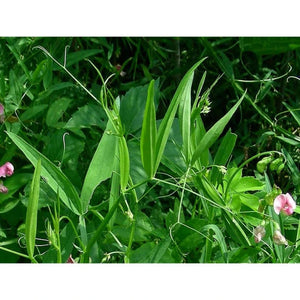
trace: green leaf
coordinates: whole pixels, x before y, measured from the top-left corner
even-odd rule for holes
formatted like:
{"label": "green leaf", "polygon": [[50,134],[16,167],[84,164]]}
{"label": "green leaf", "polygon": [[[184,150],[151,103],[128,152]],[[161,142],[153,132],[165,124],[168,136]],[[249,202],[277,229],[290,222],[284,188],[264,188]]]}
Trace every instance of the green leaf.
{"label": "green leaf", "polygon": [[168,236],[156,246],[155,251],[152,258],[150,262],[153,263],[159,263],[161,259],[165,254],[168,249],[171,242],[171,238]]}
{"label": "green leaf", "polygon": [[96,187],[103,181],[109,178],[113,170],[114,160],[116,156],[118,137],[112,134],[111,133],[113,128],[109,120],[107,128],[102,137],[91,161],[88,170],[86,174],[81,192],[81,200],[82,204],[83,212],[87,212],[88,205]]}
{"label": "green leaf", "polygon": [[296,134],[294,139],[293,139],[282,136],[276,136],[274,137],[284,142],[293,146],[295,146],[299,147],[300,145],[300,140],[298,136],[297,138]]}
{"label": "green leaf", "polygon": [[97,126],[102,129],[104,130],[106,126],[107,122],[107,117],[104,111],[99,105],[92,104],[88,104],[82,107],[81,107],[75,112],[67,123],[64,127],[65,128],[89,128],[92,126]]}
{"label": "green leaf", "polygon": [[192,66],[188,72],[185,75],[181,81],[175,93],[167,111],[160,125],[157,136],[155,159],[154,171],[153,173],[155,174],[161,160],[164,150],[165,146],[167,142],[174,118],[180,101],[184,101],[183,94],[186,93],[186,85],[189,85],[190,80],[193,76],[195,69],[207,58],[204,58]]}
{"label": "green leaf", "polygon": [[208,130],[201,140],[192,157],[191,165],[193,165],[198,158],[200,157],[201,153],[205,151],[211,147],[219,137],[222,133],[225,127],[228,123],[235,112],[243,100],[246,93],[243,94],[243,95],[235,105],[218,121]]}
{"label": "green leaf", "polygon": [[45,73],[47,70],[47,59],[45,59],[38,64],[36,68],[33,72],[31,76],[31,82],[33,85],[38,84],[42,81],[43,78]]}
{"label": "green leaf", "polygon": [[[140,146],[137,140],[132,139],[128,141],[127,142],[130,159],[130,177],[134,185],[139,183],[144,182],[148,179],[148,175],[146,173],[141,161]],[[136,192],[138,198],[140,198],[143,194],[146,188],[146,183],[135,188],[135,192]]]}
{"label": "green leaf", "polygon": [[300,37],[241,37],[239,40],[240,47],[242,52],[246,51],[250,51],[255,53],[259,55],[274,55],[285,52],[294,50],[295,49],[300,48]]}
{"label": "green leaf", "polygon": [[140,145],[141,153],[141,157],[144,168],[149,177],[152,178],[154,175],[155,160],[156,140],[157,131],[156,128],[156,117],[154,99],[154,80],[152,80],[149,85],[148,92],[147,100],[145,109],[143,123],[142,128]]}
{"label": "green leaf", "polygon": [[186,163],[181,152],[182,140],[180,129],[179,121],[176,117],[173,122],[172,126],[168,140],[166,144],[163,156],[161,162],[164,165],[170,170],[172,171],[179,176],[182,176],[186,170]]}
{"label": "green leaf", "polygon": [[[110,193],[109,200],[109,209],[111,209],[118,200],[118,199],[120,196],[120,165],[118,161],[116,159],[114,162],[114,172],[112,172],[111,183]],[[108,230],[111,231],[113,227],[116,217],[116,211],[112,216],[108,223]]]}
{"label": "green leaf", "polygon": [[32,174],[28,173],[21,173],[17,174],[13,174],[15,175],[12,177],[7,178],[5,181],[5,185],[8,189],[8,193],[2,194],[0,194],[0,206],[6,200],[10,200],[13,195],[13,194],[17,192],[20,188],[28,183],[32,177]]}
{"label": "green leaf", "polygon": [[57,127],[58,124],[57,124],[59,120],[63,115],[72,101],[72,99],[63,97],[53,102],[50,106],[48,110],[48,112],[46,116],[46,124],[51,127]]}
{"label": "green leaf", "polygon": [[287,165],[291,173],[292,180],[294,185],[295,186],[297,191],[300,192],[300,174],[299,169],[293,159],[289,153],[286,149],[283,149],[282,152],[283,152],[285,156],[287,161]]}
{"label": "green leaf", "polygon": [[224,210],[222,212],[222,216],[228,233],[233,240],[237,241],[240,245],[248,246],[252,245],[251,244],[245,232],[244,231],[236,218],[228,212]]}
{"label": "green leaf", "polygon": [[41,170],[41,159],[39,159],[36,166],[32,181],[27,210],[26,216],[25,227],[25,235],[27,251],[30,258],[31,259],[33,259],[34,255],[35,239],[36,238],[37,222],[38,203],[39,197],[40,180]]}
{"label": "green leaf", "polygon": [[178,113],[180,124],[182,139],[182,150],[187,166],[190,160],[190,147],[191,141],[190,143],[191,133],[191,91],[193,79],[193,75],[192,75],[187,82],[182,93],[182,98],[179,105]]}
{"label": "green leaf", "polygon": [[39,158],[42,160],[42,167],[41,174],[52,189],[56,193],[59,187],[59,195],[64,204],[74,213],[80,215],[82,211],[80,200],[75,188],[65,175],[63,174],[61,170],[57,167],[46,157],[25,141],[22,138],[11,132],[6,132],[11,139],[18,147],[32,164],[35,166]]}
{"label": "green leaf", "polygon": [[255,178],[253,177],[247,176],[239,179],[236,183],[236,184],[230,186],[230,189],[234,191],[234,193],[239,193],[249,191],[255,191],[262,190],[264,186],[264,185],[262,182]]}
{"label": "green leaf", "polygon": [[156,250],[156,246],[154,242],[149,242],[142,244],[140,247],[131,252],[130,261],[132,263],[149,263],[153,254],[153,250],[154,252]]}
{"label": "green leaf", "polygon": [[130,163],[129,158],[129,154],[127,144],[124,136],[123,136],[119,138],[119,149],[120,169],[120,182],[121,190],[123,191],[125,190],[128,183],[129,177]]}
{"label": "green leaf", "polygon": [[53,73],[52,69],[53,67],[53,61],[49,58],[47,58],[47,62],[46,69],[45,73],[43,77],[43,86],[46,91],[49,87],[50,87],[52,83]]}
{"label": "green leaf", "polygon": [[[234,148],[236,142],[237,136],[236,134],[231,133],[231,130],[229,129],[225,136],[224,136],[216,154],[214,160],[214,165],[223,166],[225,166]],[[213,166],[211,174],[211,180],[213,183],[217,183],[217,179],[220,174],[220,172],[218,168]]]}
{"label": "green leaf", "polygon": [[[149,88],[151,83],[143,86],[132,87],[121,99],[120,104],[120,116],[122,123],[123,128],[125,128],[126,134],[133,133],[137,131],[142,127],[144,116],[145,108],[149,91]],[[154,89],[153,93],[154,99],[152,99],[154,102],[155,108],[157,108],[158,92],[159,79],[156,79],[154,85]]]}
{"label": "green leaf", "polygon": [[37,105],[36,104],[31,107],[27,108],[24,112],[20,117],[20,120],[23,121],[29,120],[35,117],[35,118],[43,112],[48,106],[47,104],[43,104]]}
{"label": "green leaf", "polygon": [[224,259],[226,263],[226,256],[227,248],[224,237],[220,229],[216,225],[212,224],[207,224],[209,225],[205,225],[201,230],[201,232],[205,232],[211,230],[213,230],[215,234],[214,236],[217,241],[218,241],[221,251],[222,254],[224,258]]}
{"label": "green leaf", "polygon": [[283,102],[283,103],[285,106],[289,111],[292,115],[296,121],[298,125],[299,127],[300,125],[300,117],[299,108],[297,109],[295,109],[288,105],[287,103]]}
{"label": "green leaf", "polygon": [[26,75],[28,80],[31,80],[31,76],[29,72],[27,67],[26,66],[23,59],[21,59],[21,56],[17,51],[16,47],[13,45],[7,45],[7,46],[13,54],[15,57],[18,63],[21,67]]}

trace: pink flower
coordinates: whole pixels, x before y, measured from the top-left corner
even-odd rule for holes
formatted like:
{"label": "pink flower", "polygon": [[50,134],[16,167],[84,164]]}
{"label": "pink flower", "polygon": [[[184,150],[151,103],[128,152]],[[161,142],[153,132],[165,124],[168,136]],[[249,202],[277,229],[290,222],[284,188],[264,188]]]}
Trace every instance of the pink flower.
{"label": "pink flower", "polygon": [[4,122],[4,118],[5,116],[4,111],[4,107],[0,102],[0,121],[1,123]]}
{"label": "pink flower", "polygon": [[255,243],[259,243],[263,237],[264,237],[266,232],[264,227],[260,225],[261,226],[257,226],[254,230],[254,237]]}
{"label": "pink flower", "polygon": [[0,181],[0,193],[7,193],[8,191],[7,187],[4,186],[2,181]]}
{"label": "pink flower", "polygon": [[5,164],[0,167],[0,177],[12,176],[10,175],[12,175],[14,171],[14,167],[10,162],[6,162]]}
{"label": "pink flower", "polygon": [[66,263],[76,263],[74,259],[73,260],[71,253]]}
{"label": "pink flower", "polygon": [[287,215],[291,215],[296,207],[296,203],[289,193],[285,194],[281,194],[275,198],[273,205],[275,213],[279,215],[279,214],[281,210]]}
{"label": "pink flower", "polygon": [[279,230],[275,230],[273,237],[274,243],[280,245],[288,245],[288,244],[285,238],[281,233]]}

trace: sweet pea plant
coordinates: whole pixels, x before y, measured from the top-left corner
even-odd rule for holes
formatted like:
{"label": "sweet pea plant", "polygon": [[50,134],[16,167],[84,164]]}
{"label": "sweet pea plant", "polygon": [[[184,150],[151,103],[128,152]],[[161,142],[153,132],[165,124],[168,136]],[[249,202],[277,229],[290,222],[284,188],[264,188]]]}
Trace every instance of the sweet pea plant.
{"label": "sweet pea plant", "polygon": [[[0,218],[10,213],[18,214],[15,238],[7,238],[3,229],[0,244],[0,252],[17,257],[26,262],[88,263],[121,262],[129,263],[192,262],[299,262],[300,223],[295,216],[300,211],[296,203],[300,190],[280,186],[280,177],[286,170],[292,173],[294,187],[299,180],[299,170],[287,149],[278,147],[246,156],[241,160],[236,157],[236,144],[239,137],[230,126],[233,119],[247,105],[251,105],[260,116],[272,124],[274,132],[266,135],[271,136],[281,132],[281,140],[299,145],[298,137],[272,121],[259,107],[249,93],[226,67],[227,60],[203,38],[202,44],[220,66],[236,94],[229,109],[213,125],[207,126],[205,121],[212,112],[213,90],[217,88],[222,76],[217,76],[205,90],[207,73],[204,66],[211,58],[203,57],[185,72],[163,114],[158,110],[161,104],[160,79],[149,78],[146,84],[130,87],[123,96],[109,86],[117,76],[126,77],[125,67],[117,63],[113,73],[105,78],[93,58],[84,60],[85,67],[95,71],[98,83],[90,89],[88,81],[85,85],[79,74],[73,75],[83,59],[100,52],[88,50],[68,54],[66,48],[61,61],[41,45],[31,50],[44,56],[34,71],[30,71],[12,43],[7,46],[16,58],[24,73],[17,88],[12,85],[16,77],[12,70],[9,77],[11,86],[7,96],[4,87],[1,94],[4,100],[0,107],[2,138],[8,149],[1,160],[5,162],[0,168],[0,177],[11,176],[8,183],[0,181]],[[299,114],[287,105],[288,110],[298,122]],[[54,80],[54,73],[64,81]],[[26,96],[30,101],[24,105]],[[40,93],[39,85],[45,88]]]}

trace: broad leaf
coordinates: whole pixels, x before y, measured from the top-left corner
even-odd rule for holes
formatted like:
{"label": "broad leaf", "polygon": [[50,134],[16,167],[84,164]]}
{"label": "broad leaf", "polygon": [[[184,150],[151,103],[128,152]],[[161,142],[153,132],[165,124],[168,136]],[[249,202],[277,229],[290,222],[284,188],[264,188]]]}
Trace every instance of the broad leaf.
{"label": "broad leaf", "polygon": [[118,141],[118,137],[112,134],[112,126],[110,122],[108,122],[107,128],[102,137],[100,141],[93,157],[91,161],[87,172],[84,181],[81,193],[81,200],[82,204],[83,212],[87,212],[88,205],[94,191],[99,184],[110,177],[112,173],[114,164],[114,160],[116,156],[116,152]]}

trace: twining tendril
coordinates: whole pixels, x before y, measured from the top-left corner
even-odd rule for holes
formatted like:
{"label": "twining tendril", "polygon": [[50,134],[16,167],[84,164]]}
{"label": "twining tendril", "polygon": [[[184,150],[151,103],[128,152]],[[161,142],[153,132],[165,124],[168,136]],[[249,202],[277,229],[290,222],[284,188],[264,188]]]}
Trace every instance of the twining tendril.
{"label": "twining tendril", "polygon": [[[252,80],[248,80],[236,79],[234,80],[238,82],[251,83],[257,83],[270,82],[278,80],[288,75],[292,70],[292,66],[289,64],[288,63],[289,68],[287,72],[282,75],[281,75],[277,77],[262,79]],[[290,76],[287,78],[287,82],[289,78],[290,78],[295,76]],[[296,77],[299,81],[300,79]]]}

